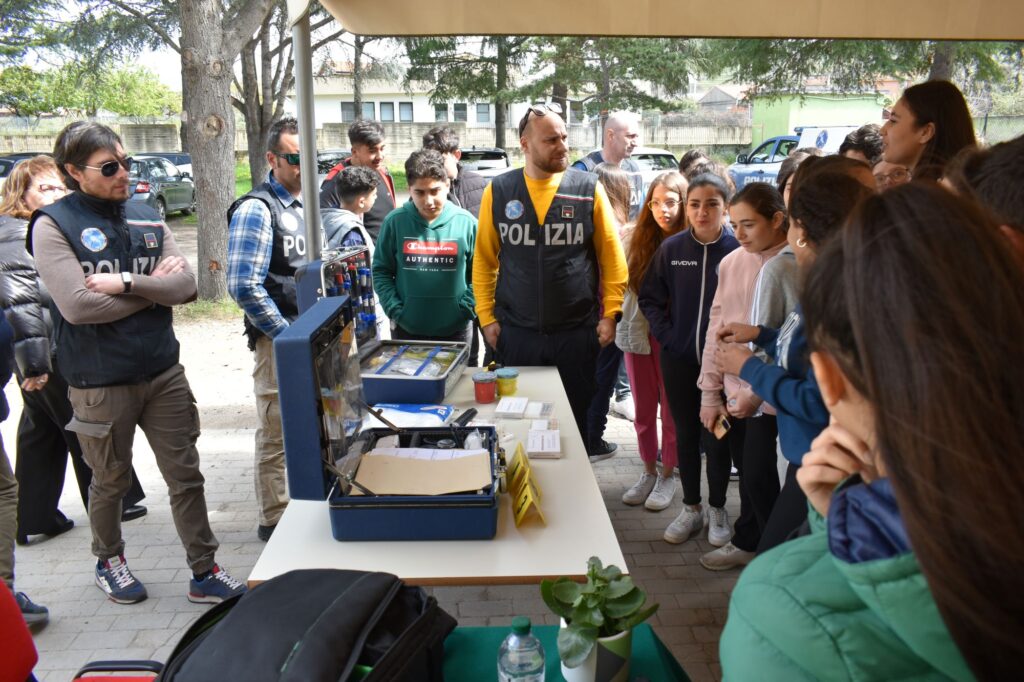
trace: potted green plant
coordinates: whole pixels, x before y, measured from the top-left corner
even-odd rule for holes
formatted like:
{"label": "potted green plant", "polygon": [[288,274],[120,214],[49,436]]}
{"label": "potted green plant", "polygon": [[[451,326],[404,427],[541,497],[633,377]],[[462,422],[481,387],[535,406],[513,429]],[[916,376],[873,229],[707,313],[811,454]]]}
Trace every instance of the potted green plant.
{"label": "potted green plant", "polygon": [[557,640],[563,675],[570,682],[581,680],[601,682],[628,678],[632,628],[653,615],[660,606],[656,603],[645,607],[646,593],[634,584],[631,578],[614,565],[604,567],[598,557],[591,557],[588,562],[586,583],[577,583],[566,577],[541,581],[541,595],[548,607],[564,621]]}

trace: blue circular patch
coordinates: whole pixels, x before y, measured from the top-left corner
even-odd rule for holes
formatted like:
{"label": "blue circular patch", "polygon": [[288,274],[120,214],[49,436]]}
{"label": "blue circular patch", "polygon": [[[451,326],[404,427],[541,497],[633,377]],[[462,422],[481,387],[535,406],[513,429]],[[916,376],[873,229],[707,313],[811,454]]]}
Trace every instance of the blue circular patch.
{"label": "blue circular patch", "polygon": [[80,239],[83,245],[92,252],[99,252],[106,248],[108,241],[106,236],[99,228],[91,227],[82,231]]}
{"label": "blue circular patch", "polygon": [[522,202],[518,200],[510,200],[505,207],[505,214],[508,219],[513,220],[519,219],[524,213],[524,206]]}
{"label": "blue circular patch", "polygon": [[827,141],[828,137],[827,131],[823,130],[818,133],[815,144],[818,149],[823,149]]}

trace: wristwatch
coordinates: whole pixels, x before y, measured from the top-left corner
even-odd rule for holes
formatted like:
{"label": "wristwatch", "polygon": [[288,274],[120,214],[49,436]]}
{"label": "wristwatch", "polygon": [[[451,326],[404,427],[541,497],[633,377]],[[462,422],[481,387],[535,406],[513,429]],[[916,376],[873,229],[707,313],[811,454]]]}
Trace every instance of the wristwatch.
{"label": "wristwatch", "polygon": [[131,293],[133,281],[132,273],[125,271],[121,272],[121,278],[124,285],[123,293]]}

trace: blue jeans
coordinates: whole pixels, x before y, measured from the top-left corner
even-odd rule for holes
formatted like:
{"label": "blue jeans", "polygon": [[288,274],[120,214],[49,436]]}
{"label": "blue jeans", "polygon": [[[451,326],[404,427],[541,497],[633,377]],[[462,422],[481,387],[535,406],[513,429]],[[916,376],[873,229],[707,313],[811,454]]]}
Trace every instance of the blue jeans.
{"label": "blue jeans", "polygon": [[602,440],[607,422],[607,414],[613,390],[617,380],[622,363],[623,355],[622,351],[612,342],[600,350],[597,357],[595,376],[596,390],[590,402],[587,414],[587,424],[586,443],[590,450]]}

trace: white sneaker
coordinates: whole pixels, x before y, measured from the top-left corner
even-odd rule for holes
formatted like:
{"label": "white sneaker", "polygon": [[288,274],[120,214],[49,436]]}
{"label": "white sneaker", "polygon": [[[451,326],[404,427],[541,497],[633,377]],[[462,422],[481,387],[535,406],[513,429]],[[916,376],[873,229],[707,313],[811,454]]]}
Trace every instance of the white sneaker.
{"label": "white sneaker", "polygon": [[613,400],[611,404],[611,411],[621,417],[631,422],[635,420],[635,407],[632,395],[631,394],[619,399]]}
{"label": "white sneaker", "polygon": [[671,505],[677,486],[676,480],[671,474],[667,477],[658,475],[652,490],[648,496],[644,505],[648,510],[655,511],[660,511],[665,509]]}
{"label": "white sneaker", "polygon": [[663,539],[672,544],[679,544],[684,542],[692,535],[700,532],[706,523],[706,518],[703,509],[684,505],[683,511],[669,525],[664,532]]}
{"label": "white sneaker", "polygon": [[708,518],[708,542],[714,546],[721,547],[730,541],[732,536],[732,531],[729,522],[728,513],[724,507],[709,507]]}
{"label": "white sneaker", "polygon": [[643,472],[639,480],[622,495],[622,503],[635,506],[642,503],[647,499],[656,485],[657,480],[661,480],[657,475]]}
{"label": "white sneaker", "polygon": [[714,571],[722,571],[749,564],[755,558],[755,552],[750,552],[739,549],[729,542],[720,548],[707,553],[702,556],[700,560],[701,565],[707,569]]}

